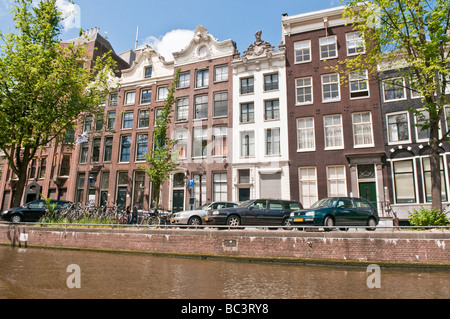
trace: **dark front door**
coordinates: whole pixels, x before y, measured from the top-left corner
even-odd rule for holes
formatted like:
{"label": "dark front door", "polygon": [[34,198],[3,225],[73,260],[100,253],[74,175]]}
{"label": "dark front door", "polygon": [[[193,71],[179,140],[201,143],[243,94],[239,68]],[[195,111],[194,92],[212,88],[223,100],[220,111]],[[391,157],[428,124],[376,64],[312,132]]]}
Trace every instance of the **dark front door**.
{"label": "dark front door", "polygon": [[360,182],[359,185],[360,198],[362,198],[366,199],[370,202],[376,207],[377,207],[377,197],[376,186],[376,182]]}
{"label": "dark front door", "polygon": [[184,190],[174,190],[173,193],[173,211],[174,213],[179,212],[184,210]]}

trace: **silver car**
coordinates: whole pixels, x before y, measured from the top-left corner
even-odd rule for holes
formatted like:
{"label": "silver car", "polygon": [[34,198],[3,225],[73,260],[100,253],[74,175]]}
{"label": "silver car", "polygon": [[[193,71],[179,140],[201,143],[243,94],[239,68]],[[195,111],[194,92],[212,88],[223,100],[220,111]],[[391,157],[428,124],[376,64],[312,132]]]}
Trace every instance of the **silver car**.
{"label": "silver car", "polygon": [[239,204],[232,202],[212,202],[199,207],[195,210],[189,211],[184,211],[173,214],[171,220],[171,224],[176,225],[192,225],[194,226],[202,224],[202,217],[206,216],[207,212],[211,210],[215,210],[225,208],[230,208],[237,207]]}

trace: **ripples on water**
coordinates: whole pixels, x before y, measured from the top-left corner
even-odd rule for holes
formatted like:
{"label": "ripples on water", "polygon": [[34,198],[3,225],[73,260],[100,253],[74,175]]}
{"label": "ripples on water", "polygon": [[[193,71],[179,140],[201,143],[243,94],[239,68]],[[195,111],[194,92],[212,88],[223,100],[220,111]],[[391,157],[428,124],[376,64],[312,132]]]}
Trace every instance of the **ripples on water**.
{"label": "ripples on water", "polygon": [[[324,299],[369,298],[396,299],[407,298],[446,299],[450,297],[450,273],[443,271],[413,271],[409,269],[381,269],[381,289],[369,289],[366,282],[369,275],[364,268],[349,268],[294,265],[267,264],[161,257],[145,255],[33,249],[22,250],[8,247],[0,247],[0,298],[60,298],[143,299],[288,299],[319,298]],[[66,282],[68,276],[67,267],[72,264],[80,265],[81,272],[81,289],[68,289]]]}

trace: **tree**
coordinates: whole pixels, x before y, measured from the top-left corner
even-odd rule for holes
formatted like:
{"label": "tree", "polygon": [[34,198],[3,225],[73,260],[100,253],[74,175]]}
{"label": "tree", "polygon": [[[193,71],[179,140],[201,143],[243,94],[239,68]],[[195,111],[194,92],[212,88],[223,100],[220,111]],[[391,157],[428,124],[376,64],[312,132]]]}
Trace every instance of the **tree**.
{"label": "tree", "polygon": [[32,0],[16,0],[13,10],[16,33],[0,34],[1,41],[0,48],[0,148],[4,153],[9,166],[18,178],[15,195],[12,202],[15,207],[20,205],[27,179],[27,167],[40,148],[56,139],[62,141],[69,132],[73,132],[76,119],[84,112],[100,114],[102,104],[109,92],[109,81],[114,63],[109,54],[99,57],[92,68],[85,68],[83,64],[87,61],[86,48],[82,45],[62,47],[58,38],[60,34],[62,17],[56,6],[56,0],[42,0],[35,6]]}
{"label": "tree", "polygon": [[155,119],[156,125],[153,131],[154,144],[152,150],[146,154],[146,159],[147,165],[141,165],[138,167],[147,174],[153,186],[153,200],[157,208],[159,203],[160,197],[161,187],[164,181],[170,177],[170,173],[174,171],[178,168],[177,157],[173,152],[173,149],[176,142],[168,137],[168,132],[169,126],[172,120],[172,114],[173,106],[175,103],[174,93],[179,80],[180,69],[177,69],[175,73],[175,78],[169,91],[163,107],[160,112],[158,118]]}
{"label": "tree", "polygon": [[444,107],[448,102],[446,90],[450,80],[450,71],[449,67],[450,57],[449,45],[450,33],[450,2],[446,0],[373,0],[361,2],[360,0],[348,0],[343,14],[351,21],[356,29],[362,34],[370,47],[365,54],[346,63],[344,70],[372,67],[373,74],[378,66],[383,65],[403,73],[410,83],[409,89],[422,96],[423,110],[411,109],[421,123],[416,125],[423,130],[429,130],[430,157],[432,192],[432,207],[438,211],[442,210],[440,159],[440,144],[448,139],[450,131],[444,131],[440,137],[441,122],[445,114]]}

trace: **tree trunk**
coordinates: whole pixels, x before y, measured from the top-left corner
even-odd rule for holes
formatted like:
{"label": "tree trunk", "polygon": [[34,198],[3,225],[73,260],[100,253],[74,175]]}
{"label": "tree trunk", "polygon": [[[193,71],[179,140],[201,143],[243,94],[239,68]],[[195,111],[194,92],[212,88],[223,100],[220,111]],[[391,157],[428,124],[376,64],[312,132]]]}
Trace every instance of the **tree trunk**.
{"label": "tree trunk", "polygon": [[24,193],[25,187],[27,180],[27,165],[22,164],[19,168],[18,181],[16,186],[12,203],[12,207],[17,207],[21,206],[22,200]]}
{"label": "tree trunk", "polygon": [[435,125],[432,121],[430,127],[430,145],[431,149],[430,158],[431,180],[431,184],[432,206],[436,211],[442,211],[442,195],[441,191],[442,187],[441,174],[440,162],[439,145],[439,125]]}

